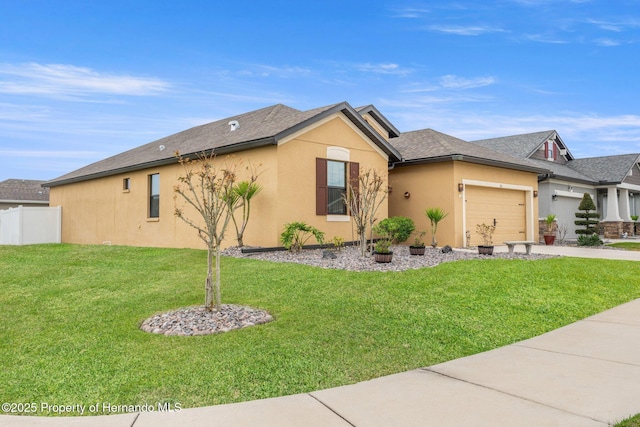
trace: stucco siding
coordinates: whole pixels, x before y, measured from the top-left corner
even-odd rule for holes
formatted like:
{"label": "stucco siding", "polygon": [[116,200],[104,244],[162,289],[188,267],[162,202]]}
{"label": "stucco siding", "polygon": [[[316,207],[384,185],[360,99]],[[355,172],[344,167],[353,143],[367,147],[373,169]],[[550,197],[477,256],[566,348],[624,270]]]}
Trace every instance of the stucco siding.
{"label": "stucco siding", "polygon": [[[315,199],[316,189],[315,176],[316,158],[328,158],[328,149],[333,147],[343,149],[344,155],[348,155],[348,161],[359,163],[361,172],[371,168],[376,169],[386,177],[388,159],[371,145],[358,131],[340,116],[335,116],[321,126],[312,129],[278,146],[278,206],[275,226],[278,239],[285,224],[294,221],[303,221],[325,232],[325,238],[329,240],[336,236],[340,236],[346,241],[352,241],[352,225],[350,221],[341,221],[326,215],[316,215]],[[385,218],[388,214],[386,202],[379,210],[379,218]]]}
{"label": "stucco siding", "polygon": [[[215,161],[218,165],[240,163],[237,169],[239,180],[245,179],[248,165],[259,166],[260,175],[258,182],[263,188],[251,202],[251,217],[244,235],[244,245],[269,247],[280,246],[279,237],[286,222],[303,221],[325,231],[327,239],[338,236],[351,241],[351,223],[347,221],[331,221],[325,216],[315,215],[315,158],[327,158],[327,149],[334,146],[348,151],[350,162],[359,162],[362,171],[373,166],[386,175],[388,158],[380,150],[374,147],[358,129],[338,114],[317,125],[296,135],[281,144],[237,152],[230,156],[219,156]],[[176,204],[184,208],[185,216],[200,223],[199,214],[178,196],[174,201],[174,187],[178,182],[178,177],[184,174],[183,168],[176,164],[111,176],[70,184],[52,187],[50,198],[52,205],[63,205],[62,241],[68,243],[129,245],[140,246],[204,248],[204,243],[200,240],[196,231],[174,215]],[[149,174],[160,174],[160,197],[159,218],[149,218]],[[223,247],[237,245],[234,225],[230,222]],[[386,203],[379,213],[381,219],[387,216]],[[124,178],[129,178],[129,190],[123,190]]]}
{"label": "stucco siding", "polygon": [[[525,218],[528,238],[538,239],[537,225],[533,225],[537,218],[537,198],[532,197],[533,190],[537,190],[537,174],[459,161],[446,162],[398,167],[390,171],[390,184],[393,189],[390,199],[389,216],[401,215],[413,218],[417,229],[429,230],[429,222],[423,213],[426,208],[441,207],[450,214],[439,224],[437,238],[439,246],[448,245],[455,247],[464,247],[466,243],[466,232],[475,233],[475,224],[465,224],[464,192],[458,192],[458,184],[490,187],[499,189],[501,185],[512,190],[526,192]],[[431,236],[427,233],[425,243],[429,243]],[[405,192],[409,192],[411,197],[405,198]]]}

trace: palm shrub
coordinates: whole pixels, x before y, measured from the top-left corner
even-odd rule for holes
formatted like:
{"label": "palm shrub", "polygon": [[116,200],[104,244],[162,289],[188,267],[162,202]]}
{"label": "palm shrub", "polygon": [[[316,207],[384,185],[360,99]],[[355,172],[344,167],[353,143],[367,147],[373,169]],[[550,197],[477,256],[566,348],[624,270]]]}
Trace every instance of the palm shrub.
{"label": "palm shrub", "polygon": [[401,243],[407,240],[411,234],[415,229],[415,224],[411,218],[399,216],[395,216],[393,217],[387,218],[381,221],[374,227],[374,231],[378,234],[387,236],[394,243]]}
{"label": "palm shrub", "polygon": [[280,237],[281,242],[286,249],[290,251],[299,252],[307,241],[313,236],[315,237],[318,244],[322,245],[325,233],[312,226],[309,225],[303,222],[293,222],[285,225],[285,228]]}
{"label": "palm shrub", "polygon": [[599,213],[595,212],[596,208],[595,204],[589,193],[584,193],[584,194],[578,209],[584,212],[578,212],[574,214],[579,219],[573,222],[575,225],[585,227],[575,230],[576,234],[583,235],[588,235],[597,234],[598,230],[597,228]]}
{"label": "palm shrub", "polygon": [[430,208],[425,210],[425,214],[430,221],[431,227],[432,239],[431,246],[435,248],[437,245],[437,241],[436,236],[438,224],[441,221],[449,214],[442,209],[438,207],[434,208]]}

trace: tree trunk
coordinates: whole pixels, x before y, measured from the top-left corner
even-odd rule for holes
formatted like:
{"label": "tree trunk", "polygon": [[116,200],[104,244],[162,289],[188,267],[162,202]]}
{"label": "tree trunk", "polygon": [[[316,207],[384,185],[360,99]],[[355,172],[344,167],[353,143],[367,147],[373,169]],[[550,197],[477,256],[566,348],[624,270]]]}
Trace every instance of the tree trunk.
{"label": "tree trunk", "polygon": [[215,309],[218,310],[221,308],[221,292],[220,288],[221,282],[220,275],[221,277],[220,266],[220,243],[216,247],[216,280],[214,288],[215,290]]}
{"label": "tree trunk", "polygon": [[205,283],[205,305],[206,309],[210,310],[214,310],[213,273],[213,248],[209,247],[208,250],[208,266],[207,277]]}

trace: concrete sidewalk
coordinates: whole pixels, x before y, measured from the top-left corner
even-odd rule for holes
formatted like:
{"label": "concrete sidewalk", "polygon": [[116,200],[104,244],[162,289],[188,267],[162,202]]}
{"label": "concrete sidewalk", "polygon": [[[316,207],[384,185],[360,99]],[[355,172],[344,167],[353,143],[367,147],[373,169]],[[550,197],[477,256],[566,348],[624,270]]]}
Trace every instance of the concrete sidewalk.
{"label": "concrete sidewalk", "polygon": [[[602,249],[590,247],[564,246],[553,245],[547,246],[543,244],[541,245],[532,245],[532,253],[553,255],[574,257],[607,259],[640,261],[640,251],[629,251],[614,249]],[[494,249],[494,253],[508,252],[506,245],[497,245]],[[606,243],[627,242],[636,242],[639,240],[631,239],[620,239],[618,240],[607,240]],[[515,252],[524,252],[524,246],[520,245],[515,247]],[[477,251],[471,249],[468,251]]]}
{"label": "concrete sidewalk", "polygon": [[[351,385],[304,394],[241,403],[189,409],[171,413],[154,412],[91,417],[55,418],[45,417],[0,416],[0,425],[8,427],[41,426],[113,426],[117,427],[212,426],[279,426],[367,426],[493,426],[609,426],[640,411],[640,298],[628,303],[535,338],[483,353],[432,366]],[[601,252],[599,258],[631,259],[640,260],[640,253],[611,250],[586,249],[591,256]],[[534,246],[534,252],[545,253],[561,248],[564,256],[585,256],[580,248]],[[625,258],[632,253],[636,258]]]}

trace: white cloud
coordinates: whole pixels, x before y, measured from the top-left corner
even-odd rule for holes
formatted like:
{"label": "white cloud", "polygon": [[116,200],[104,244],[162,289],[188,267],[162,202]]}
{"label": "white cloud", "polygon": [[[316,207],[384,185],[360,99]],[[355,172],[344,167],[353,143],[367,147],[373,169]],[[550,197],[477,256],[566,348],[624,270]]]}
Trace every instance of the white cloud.
{"label": "white cloud", "polygon": [[0,156],[21,157],[25,157],[62,158],[80,158],[93,157],[99,155],[103,155],[104,153],[93,151],[80,151],[76,150],[72,151],[63,151],[55,150],[57,151],[39,150],[0,150]]}
{"label": "white cloud", "polygon": [[470,79],[453,75],[445,75],[440,78],[440,84],[443,88],[450,89],[469,89],[473,88],[486,86],[491,85],[495,83],[495,79],[492,77],[478,77]]}
{"label": "white cloud", "polygon": [[272,77],[289,78],[302,75],[303,76],[311,75],[312,70],[303,67],[295,66],[275,66],[260,64],[254,64],[249,66],[249,68],[238,72],[239,75],[249,77]]}
{"label": "white cloud", "polygon": [[606,38],[601,38],[603,39],[599,39],[595,40],[595,42],[598,46],[609,47],[613,47],[618,46],[622,44],[620,41]]}
{"label": "white cloud", "polygon": [[85,67],[63,64],[49,64],[27,63],[25,64],[0,64],[0,93],[20,95],[31,95],[80,99],[92,95],[119,95],[142,96],[156,95],[169,90],[170,84],[159,79],[102,73]]}
{"label": "white cloud", "polygon": [[367,63],[363,64],[360,64],[356,66],[357,69],[363,72],[369,73],[391,75],[406,75],[412,73],[413,71],[412,69],[404,68],[397,64],[391,63],[384,63],[376,64]]}
{"label": "white cloud", "polygon": [[449,34],[464,36],[476,36],[484,34],[493,33],[499,33],[506,32],[506,30],[497,27],[483,26],[476,26],[472,25],[468,26],[453,26],[435,25],[427,26],[427,30]]}
{"label": "white cloud", "polygon": [[423,17],[424,15],[429,13],[430,11],[426,9],[418,8],[414,8],[406,7],[408,8],[394,9],[392,10],[394,18],[410,18],[410,19]]}

